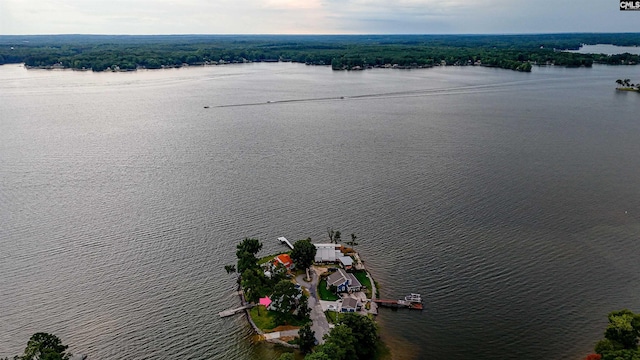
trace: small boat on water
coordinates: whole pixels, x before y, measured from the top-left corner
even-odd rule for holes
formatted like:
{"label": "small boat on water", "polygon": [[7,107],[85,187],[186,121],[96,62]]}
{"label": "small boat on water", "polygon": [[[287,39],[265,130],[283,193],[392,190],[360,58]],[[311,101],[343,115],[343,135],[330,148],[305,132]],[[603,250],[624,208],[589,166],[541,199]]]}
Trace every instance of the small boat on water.
{"label": "small boat on water", "polygon": [[422,303],[421,295],[416,293],[412,293],[409,295],[405,296],[404,300],[409,302]]}

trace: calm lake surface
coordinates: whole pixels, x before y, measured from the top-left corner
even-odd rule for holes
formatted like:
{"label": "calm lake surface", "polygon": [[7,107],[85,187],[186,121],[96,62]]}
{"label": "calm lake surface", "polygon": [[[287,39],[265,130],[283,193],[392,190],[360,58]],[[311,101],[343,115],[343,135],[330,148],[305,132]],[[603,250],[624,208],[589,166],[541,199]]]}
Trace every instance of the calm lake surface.
{"label": "calm lake surface", "polygon": [[218,312],[237,305],[233,279],[222,267],[235,262],[235,245],[246,236],[262,239],[265,255],[283,249],[276,237],[325,239],[327,227],[359,235],[359,251],[388,299],[421,292],[426,303],[424,312],[382,310],[378,318],[384,337],[398,359],[582,359],[603,335],[607,313],[624,307],[640,312],[640,94],[614,91],[616,78],[640,79],[640,67],[534,68],[532,74],[477,67],[452,67],[423,70],[370,70],[359,72],[333,72],[329,68],[280,63],[116,73],[28,70],[14,64],[0,67],[0,357],[20,354],[32,333],[43,331],[58,334],[73,352],[88,354],[90,359],[276,359],[279,350],[252,341],[252,332],[243,316],[219,319]]}
{"label": "calm lake surface", "polygon": [[628,53],[633,54],[640,55],[640,47],[634,46],[619,46],[608,44],[596,44],[594,45],[583,45],[577,50],[565,50],[568,52],[580,53],[585,54],[605,54],[609,55],[618,54]]}

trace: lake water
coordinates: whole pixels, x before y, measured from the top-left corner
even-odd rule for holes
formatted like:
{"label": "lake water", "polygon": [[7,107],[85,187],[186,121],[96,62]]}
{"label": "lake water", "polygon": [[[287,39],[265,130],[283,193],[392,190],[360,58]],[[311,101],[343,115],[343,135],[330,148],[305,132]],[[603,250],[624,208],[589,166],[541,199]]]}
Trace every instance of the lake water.
{"label": "lake water", "polygon": [[585,54],[605,54],[609,55],[626,53],[640,55],[640,47],[636,46],[619,46],[608,44],[597,44],[595,45],[583,45],[577,50],[565,50],[568,52],[580,53]]}
{"label": "lake water", "polygon": [[262,239],[265,254],[283,249],[276,237],[325,239],[327,227],[359,235],[359,251],[388,299],[421,292],[426,303],[424,312],[382,310],[378,318],[384,338],[398,359],[582,359],[604,333],[607,312],[627,307],[640,312],[640,94],[614,91],[616,78],[640,79],[640,67],[534,68],[531,74],[479,67],[333,72],[329,68],[280,63],[116,73],[28,70],[14,64],[0,67],[0,357],[20,353],[33,332],[57,333],[72,350],[96,359],[276,359],[279,350],[252,341],[252,333],[243,316],[219,319],[218,312],[237,305],[233,280],[222,267],[235,262],[235,245],[246,236]]}

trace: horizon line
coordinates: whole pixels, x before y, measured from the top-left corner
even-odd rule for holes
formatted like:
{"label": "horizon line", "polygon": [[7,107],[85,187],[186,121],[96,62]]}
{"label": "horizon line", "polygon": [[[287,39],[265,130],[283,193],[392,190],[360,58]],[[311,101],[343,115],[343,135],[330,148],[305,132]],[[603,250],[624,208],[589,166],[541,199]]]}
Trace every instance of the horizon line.
{"label": "horizon line", "polygon": [[289,34],[283,33],[179,33],[161,34],[157,33],[141,34],[125,34],[111,33],[107,34],[97,33],[48,33],[26,34],[0,34],[0,37],[9,36],[507,36],[530,35],[554,35],[587,34],[640,34],[640,32],[586,32],[574,31],[576,32],[515,32],[511,33],[507,32],[501,33],[319,33],[315,34],[305,33],[293,33]]}

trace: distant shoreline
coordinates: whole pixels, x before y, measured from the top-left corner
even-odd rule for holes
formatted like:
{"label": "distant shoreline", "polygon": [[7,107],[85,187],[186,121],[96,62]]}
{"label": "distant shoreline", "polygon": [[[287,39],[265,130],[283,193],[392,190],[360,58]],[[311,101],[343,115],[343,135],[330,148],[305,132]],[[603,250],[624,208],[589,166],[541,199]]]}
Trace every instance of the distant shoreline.
{"label": "distant shoreline", "polygon": [[110,71],[115,72],[208,65],[221,65],[252,62],[292,62],[313,65],[331,66],[332,70],[348,70],[355,71],[376,68],[414,69],[441,66],[485,66],[525,72],[530,72],[533,65],[551,65],[569,67],[590,67],[594,64],[633,65],[640,63],[640,54],[584,54],[559,50],[579,48],[581,44],[610,44],[622,46],[640,46],[640,33],[616,34],[454,35],[359,35],[325,36],[303,35],[295,36],[257,35],[215,36],[208,35],[160,36],[105,36],[73,35],[41,36],[0,36],[0,63],[23,63],[29,68],[90,70],[95,72]]}

